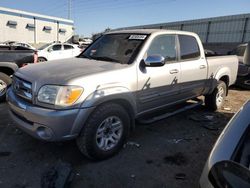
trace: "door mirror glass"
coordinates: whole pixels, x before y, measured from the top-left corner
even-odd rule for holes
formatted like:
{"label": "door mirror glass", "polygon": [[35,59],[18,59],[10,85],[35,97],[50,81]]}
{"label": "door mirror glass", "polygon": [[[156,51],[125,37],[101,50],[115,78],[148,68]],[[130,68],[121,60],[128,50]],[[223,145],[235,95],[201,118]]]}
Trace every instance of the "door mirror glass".
{"label": "door mirror glass", "polygon": [[220,161],[213,166],[210,171],[208,177],[210,181],[215,188],[226,188],[224,187],[231,188],[239,187],[242,188],[249,188],[250,186],[250,170],[240,164],[233,161]]}
{"label": "door mirror glass", "polygon": [[147,57],[145,61],[144,59],[145,65],[145,66],[152,67],[156,67],[163,66],[165,63],[165,58],[163,56],[159,55],[151,55]]}

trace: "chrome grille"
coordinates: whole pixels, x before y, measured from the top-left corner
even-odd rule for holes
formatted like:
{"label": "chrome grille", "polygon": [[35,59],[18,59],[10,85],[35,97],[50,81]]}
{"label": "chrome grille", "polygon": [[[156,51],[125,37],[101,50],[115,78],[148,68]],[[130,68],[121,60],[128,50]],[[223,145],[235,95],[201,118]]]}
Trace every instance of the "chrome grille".
{"label": "chrome grille", "polygon": [[14,76],[13,78],[12,85],[12,86],[14,93],[20,97],[25,99],[29,101],[32,101],[32,84],[30,82],[26,81],[23,80],[19,78]]}

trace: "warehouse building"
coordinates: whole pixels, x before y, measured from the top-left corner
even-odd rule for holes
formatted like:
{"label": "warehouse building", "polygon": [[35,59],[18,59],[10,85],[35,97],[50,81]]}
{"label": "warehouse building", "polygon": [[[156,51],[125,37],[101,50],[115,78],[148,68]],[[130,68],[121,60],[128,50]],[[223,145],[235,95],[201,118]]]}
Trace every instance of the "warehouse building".
{"label": "warehouse building", "polygon": [[200,37],[204,45],[209,48],[218,51],[216,52],[222,51],[222,52],[230,50],[240,43],[250,42],[250,14],[241,14],[237,15],[218,17],[201,19],[185,21],[181,21],[168,23],[162,23],[158,24],[146,25],[127,27],[115,29],[116,30],[139,29],[147,28],[148,29],[163,29],[180,30],[189,31],[197,33]]}
{"label": "warehouse building", "polygon": [[11,9],[0,7],[0,42],[9,41],[14,41],[25,42],[34,44],[43,43],[47,43],[55,41],[59,41],[64,42],[68,40],[73,36],[74,32],[74,22],[71,20],[60,18],[48,16],[22,11]]}

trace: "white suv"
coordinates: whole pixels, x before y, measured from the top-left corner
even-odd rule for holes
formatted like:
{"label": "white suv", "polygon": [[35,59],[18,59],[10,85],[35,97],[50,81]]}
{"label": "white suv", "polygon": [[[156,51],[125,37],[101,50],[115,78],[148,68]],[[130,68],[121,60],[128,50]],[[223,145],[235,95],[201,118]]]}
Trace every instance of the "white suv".
{"label": "white suv", "polygon": [[38,49],[38,62],[61,59],[74,57],[79,55],[82,51],[82,49],[77,46],[79,45],[75,45],[66,43],[51,43],[43,46]]}

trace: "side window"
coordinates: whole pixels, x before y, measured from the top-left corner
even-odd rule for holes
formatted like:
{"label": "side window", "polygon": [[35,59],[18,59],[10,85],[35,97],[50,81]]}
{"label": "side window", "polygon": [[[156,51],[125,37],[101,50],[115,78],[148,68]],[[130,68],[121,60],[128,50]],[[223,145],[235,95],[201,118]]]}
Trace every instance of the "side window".
{"label": "side window", "polygon": [[147,56],[154,55],[159,55],[163,56],[166,60],[167,62],[172,61],[176,61],[176,48],[175,35],[160,35],[162,36],[157,36],[152,42],[147,52]]}
{"label": "side window", "polygon": [[74,49],[74,47],[70,45],[64,45],[64,50],[70,50]]}
{"label": "side window", "polygon": [[181,60],[187,60],[196,58],[200,57],[200,51],[196,38],[191,36],[185,35],[179,35],[180,52],[180,56]]}
{"label": "side window", "polygon": [[57,51],[61,50],[61,46],[63,45],[53,45],[52,48],[53,51]]}

